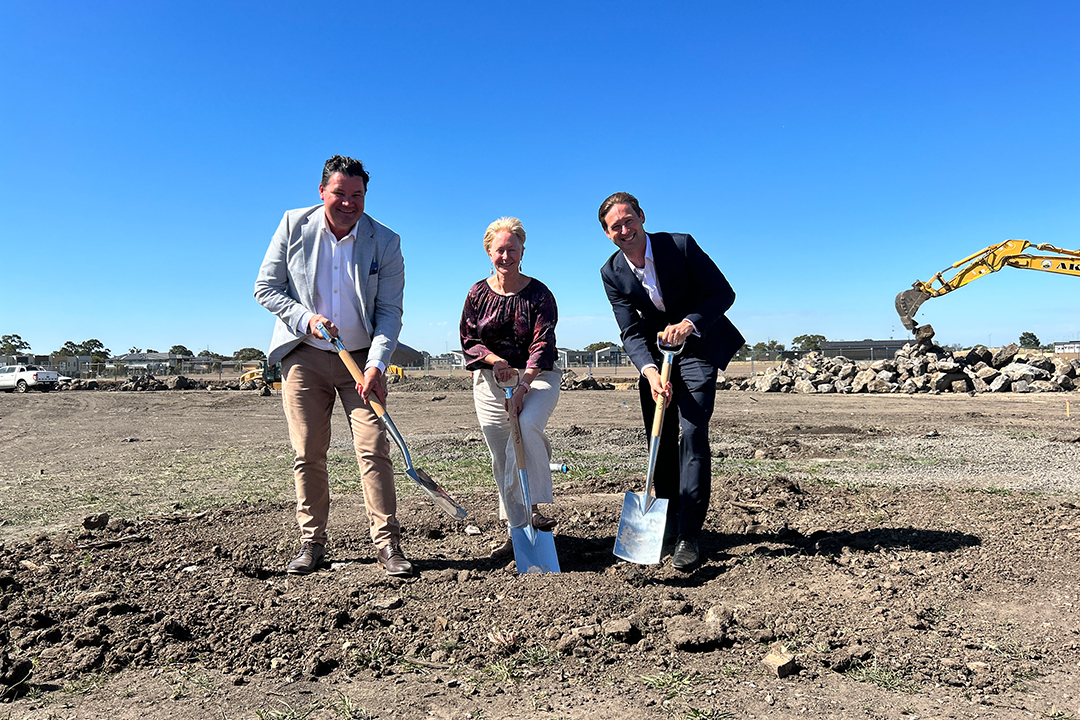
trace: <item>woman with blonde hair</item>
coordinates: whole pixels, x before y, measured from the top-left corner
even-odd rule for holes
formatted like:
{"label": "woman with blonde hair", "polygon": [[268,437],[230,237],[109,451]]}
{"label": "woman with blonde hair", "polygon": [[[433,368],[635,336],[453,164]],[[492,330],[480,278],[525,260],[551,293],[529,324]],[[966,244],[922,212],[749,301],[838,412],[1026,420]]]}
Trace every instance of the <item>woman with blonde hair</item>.
{"label": "woman with blonde hair", "polygon": [[[461,345],[466,359],[466,368],[473,371],[474,406],[492,459],[492,470],[500,493],[500,518],[517,528],[530,523],[539,531],[552,531],[558,521],[539,513],[538,503],[553,503],[550,463],[551,447],[544,429],[557,403],[560,390],[560,372],[555,368],[557,308],[554,296],[543,283],[520,272],[526,237],[521,220],[505,216],[488,225],[483,244],[493,266],[491,276],[472,285],[466,298],[460,324]],[[513,517],[523,510],[517,479],[510,425],[510,412],[518,415],[526,458],[526,471],[532,503],[526,517]],[[513,540],[509,539],[490,553],[493,560],[506,561],[513,556]],[[511,382],[519,374],[517,386],[510,401],[498,384]]]}

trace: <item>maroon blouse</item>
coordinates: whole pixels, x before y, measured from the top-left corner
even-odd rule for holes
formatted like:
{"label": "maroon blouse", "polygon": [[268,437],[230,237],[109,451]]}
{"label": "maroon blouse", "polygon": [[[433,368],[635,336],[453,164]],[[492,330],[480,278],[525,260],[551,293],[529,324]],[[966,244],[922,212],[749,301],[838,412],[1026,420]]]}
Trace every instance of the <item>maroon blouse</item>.
{"label": "maroon blouse", "polygon": [[472,370],[490,367],[481,360],[490,352],[506,360],[510,366],[518,369],[535,368],[546,370],[553,370],[557,356],[555,329],[557,322],[557,308],[554,296],[542,282],[534,278],[518,294],[502,295],[491,289],[486,280],[481,280],[472,286],[466,298],[460,323],[461,344],[466,360],[466,369]]}

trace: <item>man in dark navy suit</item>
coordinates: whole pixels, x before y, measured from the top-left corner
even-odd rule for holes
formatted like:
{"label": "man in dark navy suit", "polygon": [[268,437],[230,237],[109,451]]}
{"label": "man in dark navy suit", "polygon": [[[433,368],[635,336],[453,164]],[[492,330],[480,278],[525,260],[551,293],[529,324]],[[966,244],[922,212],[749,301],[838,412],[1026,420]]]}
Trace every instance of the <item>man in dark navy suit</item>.
{"label": "man in dark navy suit", "polygon": [[[624,348],[641,374],[639,387],[646,434],[650,433],[658,395],[664,395],[669,408],[662,427],[655,481],[656,496],[668,499],[667,532],[676,538],[672,560],[673,567],[687,573],[699,564],[699,536],[705,520],[711,488],[711,458],[707,430],[714,406],[717,375],[744,343],[744,338],[725,315],[736,295],[718,267],[689,234],[646,233],[643,228],[645,216],[635,196],[620,191],[607,198],[599,208],[598,218],[606,234],[619,249],[600,270],[604,286],[618,323]],[[665,345],[686,345],[673,366],[669,383],[663,385],[658,367],[662,357],[656,343],[660,334]]]}

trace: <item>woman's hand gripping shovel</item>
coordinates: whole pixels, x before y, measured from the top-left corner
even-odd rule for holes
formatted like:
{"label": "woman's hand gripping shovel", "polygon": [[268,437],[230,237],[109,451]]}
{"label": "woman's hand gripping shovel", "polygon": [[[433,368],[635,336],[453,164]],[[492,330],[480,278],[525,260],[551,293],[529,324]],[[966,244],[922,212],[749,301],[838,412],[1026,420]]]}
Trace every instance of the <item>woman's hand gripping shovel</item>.
{"label": "woman's hand gripping shovel", "polygon": [[[401,451],[406,467],[406,473],[432,500],[435,504],[452,517],[459,520],[464,519],[467,515],[466,511],[424,471],[414,467],[403,438],[385,408],[372,393],[368,401],[373,410],[382,422]],[[362,385],[364,381],[364,374],[339,339],[331,336],[324,324],[320,322],[317,326],[318,333],[333,344],[356,383]]]}
{"label": "woman's hand gripping shovel", "polygon": [[[637,564],[656,564],[661,560],[667,515],[668,499],[652,497],[662,423],[665,410],[665,397],[659,394],[652,427],[645,489],[643,493],[626,492],[613,553],[618,557]],[[682,351],[684,345],[672,346],[664,345],[658,335],[658,346],[664,356],[661,371],[661,384],[665,387],[669,380],[674,357]]]}
{"label": "woman's hand gripping shovel", "polygon": [[[532,524],[532,506],[526,468],[526,456],[521,434],[519,418],[513,409],[513,393],[518,384],[518,376],[515,375],[514,384],[507,386],[495,381],[505,392],[509,412],[516,464],[523,505],[521,516],[525,518],[524,526],[511,525],[511,535],[517,569],[519,573],[560,573],[560,568],[552,533],[538,531]],[[512,499],[504,496],[504,503],[509,509]]]}

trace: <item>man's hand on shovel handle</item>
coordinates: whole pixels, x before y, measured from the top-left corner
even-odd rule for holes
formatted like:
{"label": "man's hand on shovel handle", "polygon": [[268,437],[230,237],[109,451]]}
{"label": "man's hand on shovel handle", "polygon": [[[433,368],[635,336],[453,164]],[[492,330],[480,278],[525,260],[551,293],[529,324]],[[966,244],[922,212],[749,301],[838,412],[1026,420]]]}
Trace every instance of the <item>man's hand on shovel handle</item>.
{"label": "man's hand on shovel handle", "polygon": [[672,325],[668,325],[661,334],[661,341],[664,345],[673,346],[678,346],[683,344],[695,330],[694,325],[688,320],[684,320],[680,322]]}
{"label": "man's hand on shovel handle", "polygon": [[[338,336],[338,331],[335,325],[327,318],[319,314],[315,314],[309,321],[309,333],[318,337],[330,341],[331,337],[334,337]],[[319,331],[318,326],[321,322],[326,329],[330,333],[330,337],[324,337],[323,333]]]}
{"label": "man's hand on shovel handle", "polygon": [[377,366],[370,366],[364,370],[364,376],[365,380],[363,384],[357,383],[357,391],[359,392],[364,403],[368,404],[370,394],[374,391],[376,400],[385,407],[386,405],[386,391],[383,373]]}
{"label": "man's hand on shovel handle", "polygon": [[647,367],[643,373],[649,382],[651,387],[652,396],[654,403],[661,394],[665,397],[665,405],[670,403],[672,395],[672,387],[670,381],[665,384],[661,384],[661,373],[654,367]]}

